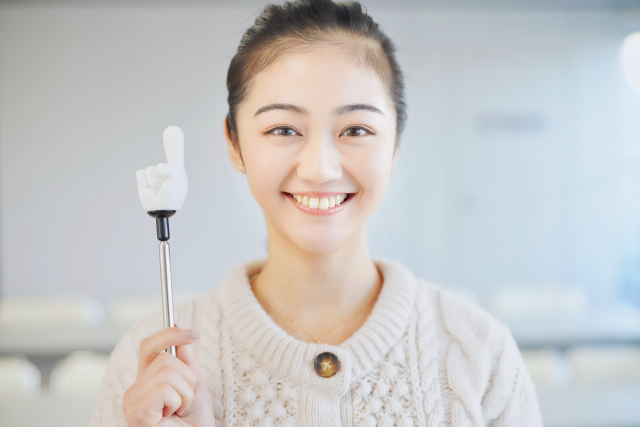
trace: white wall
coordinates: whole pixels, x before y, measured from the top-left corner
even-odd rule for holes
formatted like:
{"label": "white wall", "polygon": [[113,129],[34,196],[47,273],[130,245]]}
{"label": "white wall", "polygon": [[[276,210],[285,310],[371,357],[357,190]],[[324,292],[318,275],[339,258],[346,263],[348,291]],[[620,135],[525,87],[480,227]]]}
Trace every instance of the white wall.
{"label": "white wall", "polygon": [[[400,160],[384,203],[371,220],[371,247],[376,256],[393,257],[409,265],[418,275],[443,285],[465,285],[481,292],[502,283],[565,281],[585,285],[599,301],[612,298],[617,290],[625,257],[634,256],[633,238],[638,236],[640,173],[640,99],[623,82],[618,59],[622,38],[637,29],[632,12],[596,10],[517,11],[429,10],[369,10],[398,45],[407,80],[409,120],[401,145]],[[243,31],[253,22],[257,9],[201,8],[4,8],[0,9],[0,292],[7,294],[36,293],[79,293],[109,299],[128,293],[156,293],[159,281],[154,223],[139,207],[134,170],[163,161],[161,134],[166,125],[179,125],[185,130],[190,192],[184,208],[170,223],[175,288],[211,289],[234,263],[266,253],[266,236],[261,213],[242,177],[233,170],[226,155],[221,122],[227,110],[225,81],[227,68]]]}

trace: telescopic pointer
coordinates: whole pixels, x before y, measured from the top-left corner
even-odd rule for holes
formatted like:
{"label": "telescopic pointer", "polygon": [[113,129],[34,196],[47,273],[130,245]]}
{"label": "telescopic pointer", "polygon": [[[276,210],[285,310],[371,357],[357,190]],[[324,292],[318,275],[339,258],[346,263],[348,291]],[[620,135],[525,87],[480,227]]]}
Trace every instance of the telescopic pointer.
{"label": "telescopic pointer", "polygon": [[[163,141],[167,162],[136,171],[136,176],[139,197],[143,208],[148,214],[156,219],[157,238],[160,242],[159,247],[161,284],[163,311],[163,327],[167,328],[174,327],[171,270],[170,249],[168,241],[170,237],[169,226],[169,218],[182,208],[188,189],[188,182],[184,164],[184,134],[178,126],[170,126],[163,132]],[[175,356],[176,352],[175,345],[166,350]]]}

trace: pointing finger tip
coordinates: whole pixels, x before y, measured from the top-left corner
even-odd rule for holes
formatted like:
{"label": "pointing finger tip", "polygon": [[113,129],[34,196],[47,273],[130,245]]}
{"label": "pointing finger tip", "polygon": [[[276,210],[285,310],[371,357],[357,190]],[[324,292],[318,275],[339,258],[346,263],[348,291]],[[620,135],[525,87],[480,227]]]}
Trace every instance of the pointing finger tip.
{"label": "pointing finger tip", "polygon": [[184,133],[178,126],[170,126],[163,132],[163,139],[165,150],[165,154],[169,163],[178,164],[184,164]]}
{"label": "pointing finger tip", "polygon": [[168,136],[173,137],[184,137],[184,134],[181,128],[177,126],[173,125],[166,128],[163,134],[163,138]]}

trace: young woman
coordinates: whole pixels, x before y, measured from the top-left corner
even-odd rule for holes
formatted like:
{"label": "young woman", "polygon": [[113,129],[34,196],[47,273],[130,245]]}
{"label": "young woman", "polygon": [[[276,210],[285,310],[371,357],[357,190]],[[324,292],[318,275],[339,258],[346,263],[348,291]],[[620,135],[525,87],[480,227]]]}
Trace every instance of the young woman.
{"label": "young woman", "polygon": [[[91,426],[428,426],[542,426],[534,388],[514,340],[506,328],[481,309],[419,279],[397,262],[371,259],[366,240],[367,219],[383,198],[396,162],[396,153],[405,118],[403,78],[394,53],[394,45],[356,2],[339,4],[326,0],[301,0],[281,6],[268,5],[244,36],[227,74],[229,113],[224,122],[230,157],[235,168],[245,175],[253,195],[263,209],[269,237],[269,256],[234,267],[216,289],[175,309],[177,327],[157,331],[162,315],[148,317],[128,332],[114,350]],[[177,345],[177,358],[161,351]]]}

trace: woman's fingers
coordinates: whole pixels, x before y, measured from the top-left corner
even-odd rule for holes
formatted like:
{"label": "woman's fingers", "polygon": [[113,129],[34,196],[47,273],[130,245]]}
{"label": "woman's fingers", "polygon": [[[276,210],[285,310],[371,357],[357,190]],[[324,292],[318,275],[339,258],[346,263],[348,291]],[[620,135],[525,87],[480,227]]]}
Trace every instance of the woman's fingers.
{"label": "woman's fingers", "polygon": [[162,420],[163,416],[168,416],[181,406],[182,401],[179,393],[167,383],[159,383],[138,402],[127,408],[126,412],[128,425],[139,427],[155,426]]}
{"label": "woman's fingers", "polygon": [[[197,375],[200,370],[197,360],[193,351],[192,347],[188,345],[184,345],[176,348],[176,354],[177,358],[185,364],[195,375],[195,379],[197,380]],[[195,383],[192,385],[195,387]]]}
{"label": "woman's fingers", "polygon": [[176,346],[190,344],[199,338],[200,334],[196,331],[174,327],[175,328],[165,328],[142,340],[140,344],[140,350],[138,366],[138,375],[145,371],[146,369],[161,352],[173,345]]}
{"label": "woman's fingers", "polygon": [[164,352],[148,368],[137,381],[137,385],[131,389],[127,398],[129,402],[135,403],[141,400],[159,384],[164,383],[168,384],[176,390],[181,397],[182,403],[177,415],[182,415],[190,406],[194,397],[194,390],[197,383],[197,378],[192,369],[187,366],[181,361],[169,354],[165,359],[172,359],[176,363],[160,365],[156,362],[163,358]]}
{"label": "woman's fingers", "polygon": [[[161,330],[141,341],[137,377],[133,385],[126,390],[123,399],[123,409],[131,426],[155,426],[165,418],[169,418],[174,413],[180,416],[186,414],[194,401],[196,387],[198,383],[198,373],[186,363],[191,364],[197,368],[195,358],[188,346],[200,337],[196,331],[175,327]],[[178,349],[177,358],[163,350],[173,345]]]}
{"label": "woman's fingers", "polygon": [[[169,372],[171,371],[175,372],[186,380],[190,387],[194,388],[197,383],[197,374],[193,369],[178,358],[173,356],[169,353],[161,353],[149,366],[143,373],[141,377],[142,381],[148,381],[152,376],[161,375],[165,372]],[[181,348],[186,346],[179,346],[176,348]]]}
{"label": "woman's fingers", "polygon": [[[193,391],[196,392],[199,390],[197,388],[200,375],[200,369],[196,358],[191,345],[185,345],[176,347],[177,358],[186,365],[183,365],[188,368],[190,373],[194,374],[189,383]],[[179,410],[177,414],[181,416],[188,411],[191,405],[191,401],[189,401],[189,404],[184,404]]]}

